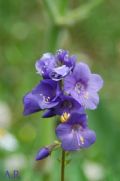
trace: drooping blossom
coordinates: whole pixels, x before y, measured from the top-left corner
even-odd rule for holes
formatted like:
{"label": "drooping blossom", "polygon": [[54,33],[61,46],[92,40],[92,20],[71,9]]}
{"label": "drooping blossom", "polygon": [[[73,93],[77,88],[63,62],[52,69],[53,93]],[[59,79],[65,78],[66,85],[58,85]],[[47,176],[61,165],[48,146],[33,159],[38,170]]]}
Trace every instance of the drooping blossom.
{"label": "drooping blossom", "polygon": [[65,78],[64,83],[64,89],[66,93],[70,95],[81,104],[84,108],[89,109],[96,109],[97,105],[98,105],[99,101],[98,91],[102,88],[103,84],[103,81],[100,75],[96,74],[92,74],[87,64],[83,63],[77,63],[72,73]]}
{"label": "drooping blossom", "polygon": [[59,85],[58,83],[54,81],[49,79],[44,79],[46,80],[42,80],[32,91],[32,94],[40,96],[39,97],[39,102],[41,109],[51,108],[55,106],[59,103],[59,99],[58,99],[61,93],[60,90]]}
{"label": "drooping blossom", "polygon": [[66,112],[66,113],[70,113],[75,112],[84,113],[84,109],[80,104],[80,103],[75,100],[75,99],[70,96],[65,95],[61,95],[59,100],[59,104],[52,109],[47,110],[44,114],[43,117],[51,117],[55,115],[61,115]]}
{"label": "drooping blossom", "polygon": [[75,151],[80,149],[89,147],[91,145],[95,142],[96,138],[95,132],[89,129],[87,125],[87,118],[86,114],[72,113],[63,123],[59,124],[57,128],[56,129],[56,134],[60,141],[61,141],[62,145],[61,145],[64,150],[69,151]]}
{"label": "drooping blossom", "polygon": [[27,115],[40,111],[44,109],[51,108],[55,106],[59,103],[59,95],[61,94],[58,83],[54,81],[49,79],[44,79],[46,80],[43,80],[30,92],[25,95],[23,99],[24,106],[24,110],[23,114],[26,115]]}
{"label": "drooping blossom", "polygon": [[24,114],[25,115],[29,115],[33,113],[37,112],[41,110],[40,103],[40,99],[39,101],[40,96],[39,95],[35,95],[31,93],[33,92],[30,92],[26,94],[23,99],[24,107],[23,115]]}

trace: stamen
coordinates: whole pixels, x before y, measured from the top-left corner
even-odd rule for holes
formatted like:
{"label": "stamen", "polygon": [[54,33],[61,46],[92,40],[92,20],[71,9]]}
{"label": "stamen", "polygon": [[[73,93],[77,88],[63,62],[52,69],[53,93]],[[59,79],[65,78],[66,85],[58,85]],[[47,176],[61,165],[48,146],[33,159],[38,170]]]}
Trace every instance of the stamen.
{"label": "stamen", "polygon": [[80,137],[80,140],[83,145],[84,143],[84,139],[81,135]]}
{"label": "stamen", "polygon": [[43,96],[43,101],[47,103],[50,102],[50,97],[49,96],[47,97]]}
{"label": "stamen", "polygon": [[60,121],[64,123],[65,122],[69,119],[70,115],[71,114],[64,112],[66,113],[62,113],[64,114],[60,117]]}
{"label": "stamen", "polygon": [[75,87],[75,91],[79,94],[80,94],[82,86],[83,85],[79,82],[78,82]]}
{"label": "stamen", "polygon": [[87,99],[89,98],[89,93],[87,92],[84,93],[84,98]]}

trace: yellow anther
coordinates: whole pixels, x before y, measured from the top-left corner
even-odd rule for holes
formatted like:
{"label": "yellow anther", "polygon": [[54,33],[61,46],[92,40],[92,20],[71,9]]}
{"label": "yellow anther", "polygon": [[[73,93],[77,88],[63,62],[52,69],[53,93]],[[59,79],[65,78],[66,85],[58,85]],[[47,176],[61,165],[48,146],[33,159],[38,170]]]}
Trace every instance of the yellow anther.
{"label": "yellow anther", "polygon": [[60,121],[62,122],[65,122],[69,119],[70,115],[71,114],[64,112],[66,113],[62,113],[64,114],[60,117]]}
{"label": "yellow anther", "polygon": [[84,143],[84,139],[81,135],[80,137],[80,140],[83,145]]}

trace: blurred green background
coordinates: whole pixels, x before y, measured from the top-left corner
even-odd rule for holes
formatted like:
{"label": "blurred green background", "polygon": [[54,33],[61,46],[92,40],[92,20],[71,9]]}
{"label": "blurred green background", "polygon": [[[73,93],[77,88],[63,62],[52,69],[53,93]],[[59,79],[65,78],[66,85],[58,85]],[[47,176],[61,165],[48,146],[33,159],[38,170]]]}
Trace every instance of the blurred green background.
{"label": "blurred green background", "polygon": [[10,171],[11,176],[13,176],[13,170],[19,170],[20,178],[16,179],[22,181],[60,181],[60,164],[58,160],[60,157],[60,151],[53,153],[50,158],[36,163],[34,159],[36,154],[40,147],[50,143],[55,139],[54,126],[55,119],[41,119],[41,113],[37,113],[27,117],[22,116],[23,107],[22,99],[26,92],[30,91],[39,81],[40,77],[36,74],[35,65],[35,61],[41,57],[43,53],[49,51],[54,52],[59,48],[63,48],[69,50],[71,54],[77,54],[78,61],[84,61],[89,64],[93,72],[100,73],[104,80],[104,87],[100,93],[100,103],[97,110],[93,111],[88,111],[89,119],[89,127],[95,130],[97,135],[97,141],[91,148],[79,152],[73,153],[68,157],[72,160],[66,168],[66,181],[92,181],[96,180],[105,181],[120,181],[120,144],[119,140],[120,136],[120,61],[120,0],[68,0],[36,0],[32,1],[16,0],[0,0],[0,181],[7,181],[6,170]]}

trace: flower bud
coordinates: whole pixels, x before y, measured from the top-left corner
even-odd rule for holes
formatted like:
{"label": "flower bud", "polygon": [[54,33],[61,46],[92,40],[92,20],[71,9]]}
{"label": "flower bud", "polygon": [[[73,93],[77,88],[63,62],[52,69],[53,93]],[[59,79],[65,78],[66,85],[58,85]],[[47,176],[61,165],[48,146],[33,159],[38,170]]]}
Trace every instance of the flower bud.
{"label": "flower bud", "polygon": [[60,148],[61,144],[59,141],[54,141],[54,143],[50,145],[48,145],[45,147],[41,148],[38,152],[36,156],[36,160],[41,160],[47,157],[51,154],[51,152],[59,148]]}
{"label": "flower bud", "polygon": [[36,156],[36,160],[41,160],[49,156],[51,152],[49,149],[50,148],[44,147],[42,148],[38,151],[38,152]]}

